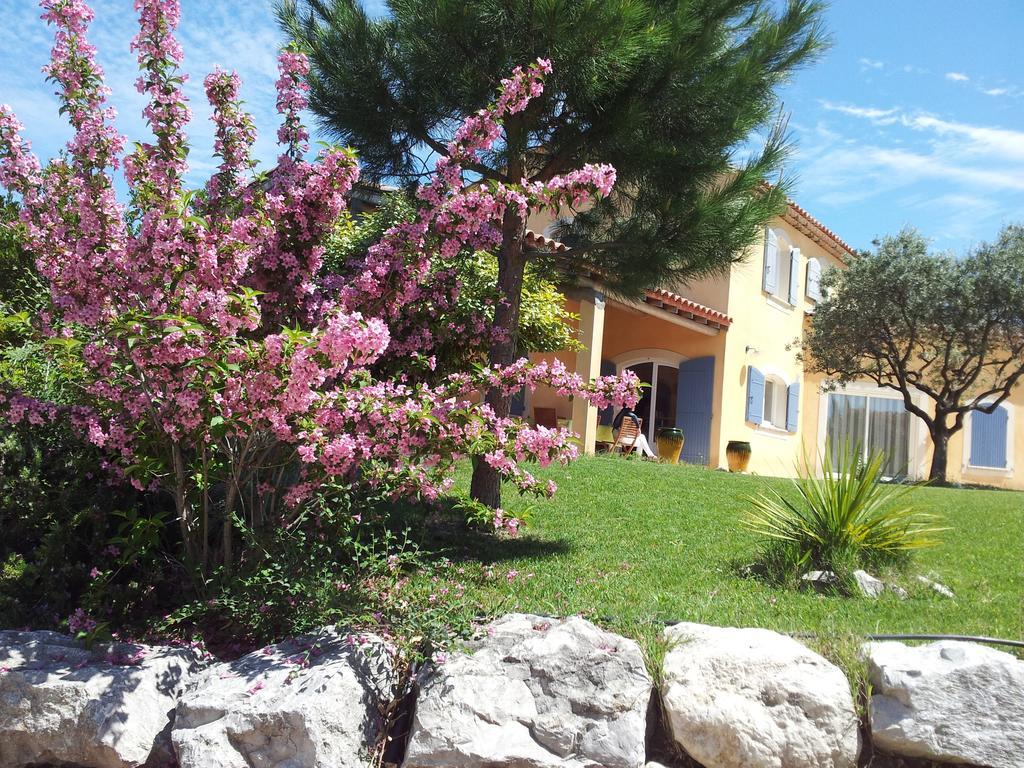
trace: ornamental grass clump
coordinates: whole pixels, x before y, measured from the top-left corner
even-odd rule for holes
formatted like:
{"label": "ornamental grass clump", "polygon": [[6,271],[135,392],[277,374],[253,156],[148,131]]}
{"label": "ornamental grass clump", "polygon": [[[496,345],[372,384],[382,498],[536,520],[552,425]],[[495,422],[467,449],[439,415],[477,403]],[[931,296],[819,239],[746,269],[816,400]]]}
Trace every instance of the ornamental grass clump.
{"label": "ornamental grass clump", "polygon": [[832,571],[843,584],[857,568],[873,569],[904,565],[913,551],[938,544],[937,534],[946,529],[938,527],[936,515],[919,511],[909,502],[915,486],[884,483],[882,471],[886,455],[880,451],[871,452],[864,460],[862,450],[854,445],[827,452],[822,459],[822,474],[820,478],[803,469],[798,470],[798,479],[794,480],[795,499],[769,487],[751,500],[752,508],[743,521],[744,526],[765,539],[761,564],[768,577],[781,582],[794,581],[810,570]]}

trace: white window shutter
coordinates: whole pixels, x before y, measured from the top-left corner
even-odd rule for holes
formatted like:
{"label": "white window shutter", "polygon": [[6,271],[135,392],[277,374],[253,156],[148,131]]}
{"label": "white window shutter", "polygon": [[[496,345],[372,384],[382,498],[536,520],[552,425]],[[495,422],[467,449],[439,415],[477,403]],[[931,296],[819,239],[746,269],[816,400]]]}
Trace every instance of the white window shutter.
{"label": "white window shutter", "polygon": [[820,282],[821,278],[821,266],[819,260],[813,257],[808,259],[807,263],[806,286],[806,296],[810,299],[817,302],[822,299]]}
{"label": "white window shutter", "polygon": [[763,291],[774,294],[778,292],[779,256],[778,238],[775,232],[770,228],[766,230],[765,241],[763,273]]}
{"label": "white window shutter", "polygon": [[796,305],[798,297],[799,279],[799,266],[801,253],[800,249],[795,247],[790,249],[790,260],[789,289],[788,300],[791,305]]}

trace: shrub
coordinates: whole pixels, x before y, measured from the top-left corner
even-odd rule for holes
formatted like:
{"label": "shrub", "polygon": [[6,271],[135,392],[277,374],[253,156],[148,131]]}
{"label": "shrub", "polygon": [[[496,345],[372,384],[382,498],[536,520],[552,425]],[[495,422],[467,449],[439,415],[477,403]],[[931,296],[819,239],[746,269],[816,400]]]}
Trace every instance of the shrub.
{"label": "shrub", "polygon": [[[190,115],[179,67],[183,54],[173,35],[181,12],[177,0],[139,0],[138,87],[149,99],[143,113],[155,137],[125,156],[87,31],[94,14],[82,0],[43,0],[43,18],[57,29],[52,61],[46,70],[74,130],[67,152],[44,167],[33,155],[10,108],[0,105],[0,184],[20,196],[20,227],[49,293],[42,309],[16,317],[36,365],[74,372],[77,394],[71,404],[33,391],[17,380],[0,380],[0,412],[14,425],[60,423],[101,450],[114,475],[172,500],[175,513],[163,538],[201,590],[218,567],[230,574],[254,544],[249,532],[288,528],[322,487],[433,498],[447,488],[455,461],[473,455],[525,490],[551,494],[554,484],[539,482],[523,465],[568,460],[576,454],[567,431],[531,427],[517,419],[498,418],[474,393],[546,384],[602,407],[636,401],[636,376],[604,377],[588,383],[559,365],[532,365],[525,359],[501,368],[455,371],[435,382],[378,374],[390,359],[435,363],[435,353],[456,340],[466,349],[483,348],[494,340],[485,312],[457,321],[445,314],[459,295],[459,257],[496,246],[505,211],[514,207],[524,220],[534,210],[584,204],[611,191],[614,169],[590,164],[541,184],[472,184],[463,171],[499,139],[501,120],[520,112],[540,93],[551,64],[541,59],[504,79],[495,101],[459,126],[429,182],[418,191],[415,218],[389,228],[366,252],[324,272],[324,251],[359,172],[353,152],[328,146],[311,160],[300,115],[306,104],[307,59],[292,49],[279,54],[280,155],[272,172],[254,175],[252,119],[243,111],[237,75],[217,70],[203,80],[216,132],[217,171],[201,190],[186,189],[188,143],[183,129]],[[118,201],[114,171],[124,169],[128,202]]]}
{"label": "shrub", "polygon": [[[31,423],[25,419],[16,426],[0,420],[0,529],[5,533],[0,539],[0,626],[32,625],[57,629],[94,585],[90,574],[119,530],[118,510],[145,508],[141,494],[129,485],[113,481],[105,468],[105,457],[100,449],[83,441],[67,423]],[[34,257],[24,247],[26,235],[19,223],[19,206],[10,199],[0,200],[0,384],[35,399],[72,407],[83,381],[80,366],[60,366],[43,354],[43,343],[34,339],[28,318],[43,308],[49,299],[48,287],[37,272]],[[122,605],[129,614],[133,606],[124,591],[130,579],[110,590],[108,606]],[[151,563],[145,564],[152,579]]]}
{"label": "shrub", "polygon": [[233,570],[218,569],[203,596],[189,601],[153,623],[161,635],[187,637],[200,630],[208,643],[242,648],[298,634],[330,624],[342,624],[354,630],[369,630],[389,638],[407,657],[415,657],[448,644],[453,636],[467,633],[474,611],[468,610],[463,599],[469,575],[446,560],[430,560],[415,543],[418,531],[409,525],[410,519],[427,515],[427,508],[397,510],[386,493],[354,495],[346,488],[323,488],[284,525],[253,527],[239,518],[235,523],[247,547]]}
{"label": "shrub", "polygon": [[799,478],[793,481],[795,499],[788,498],[770,487],[751,500],[753,507],[744,520],[744,526],[768,540],[763,551],[763,563],[774,578],[781,580],[792,579],[812,569],[832,571],[842,580],[848,579],[853,569],[899,565],[912,551],[937,544],[936,534],[944,529],[935,526],[935,516],[915,510],[907,501],[914,487],[882,483],[883,452],[873,452],[865,461],[859,447],[847,446],[841,450],[826,453],[822,460],[822,477],[816,477],[808,470],[798,470]]}
{"label": "shrub", "polygon": [[[446,324],[465,329],[477,326],[482,320],[486,328],[493,327],[495,308],[500,301],[497,258],[490,252],[464,250],[451,259],[437,265],[429,281],[458,288],[445,298],[443,307],[435,301],[418,302],[405,306],[399,323],[392,323],[392,333],[402,334],[403,328],[414,329],[430,325],[432,316],[444,316]],[[565,297],[548,277],[554,270],[531,260],[524,275],[516,347],[521,355],[537,352],[575,351],[582,348],[572,324],[579,317],[565,309]],[[408,194],[395,191],[384,194],[378,209],[356,215],[346,211],[326,243],[323,268],[324,277],[345,273],[347,265],[364,261],[369,251],[391,227],[414,221],[417,208]],[[464,334],[441,336],[427,351],[411,350],[401,357],[385,356],[374,365],[374,375],[390,378],[405,374],[410,380],[439,381],[454,372],[466,371],[487,364],[487,350],[484,345],[467,343]]]}

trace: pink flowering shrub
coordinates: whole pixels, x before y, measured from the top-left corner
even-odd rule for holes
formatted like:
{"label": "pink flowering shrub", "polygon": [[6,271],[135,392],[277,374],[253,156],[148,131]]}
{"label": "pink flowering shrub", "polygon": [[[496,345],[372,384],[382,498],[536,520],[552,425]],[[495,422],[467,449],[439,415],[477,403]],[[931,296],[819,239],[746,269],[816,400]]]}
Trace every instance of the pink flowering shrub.
{"label": "pink flowering shrub", "polygon": [[[217,551],[228,565],[236,557],[235,523],[288,526],[318,488],[365,485],[432,499],[449,486],[451,465],[464,456],[479,456],[526,492],[551,493],[523,465],[570,460],[577,452],[569,433],[498,418],[476,396],[482,388],[551,385],[565,396],[584,397],[600,408],[637,400],[637,380],[630,375],[585,382],[558,364],[534,366],[523,360],[507,368],[457,372],[427,384],[374,376],[374,364],[413,355],[429,360],[433,350],[461,335],[467,345],[488,343],[486,323],[470,330],[448,327],[442,316],[454,293],[444,265],[462,252],[495,248],[504,211],[512,205],[524,217],[538,208],[577,204],[610,191],[616,174],[609,165],[590,165],[541,185],[467,184],[462,167],[499,139],[501,121],[541,92],[550,64],[541,60],[503,80],[495,103],[468,119],[455,136],[431,181],[420,190],[416,218],[391,228],[362,257],[325,276],[323,254],[359,170],[351,151],[330,147],[307,160],[305,57],[289,50],[279,56],[280,155],[273,171],[256,177],[250,151],[256,129],[240,104],[238,76],[217,70],[203,82],[213,109],[219,169],[201,190],[186,189],[189,107],[182,92],[181,49],[173,35],[179,16],[178,0],[135,0],[141,27],[132,44],[141,69],[136,88],[150,99],[143,113],[154,135],[125,156],[101,70],[85,34],[94,14],[82,0],[42,0],[43,18],[57,30],[51,63],[45,70],[75,131],[66,152],[43,167],[33,155],[10,108],[0,105],[0,184],[20,197],[23,236],[50,291],[49,304],[30,322],[47,355],[82,370],[82,399],[72,407],[39,400],[9,387],[0,391],[0,411],[13,423],[64,420],[108,456],[108,469],[141,489],[162,489],[174,499],[184,557],[205,572]],[[127,203],[115,194],[114,173],[121,170],[128,186]],[[433,317],[405,310],[411,306],[436,308]]]}

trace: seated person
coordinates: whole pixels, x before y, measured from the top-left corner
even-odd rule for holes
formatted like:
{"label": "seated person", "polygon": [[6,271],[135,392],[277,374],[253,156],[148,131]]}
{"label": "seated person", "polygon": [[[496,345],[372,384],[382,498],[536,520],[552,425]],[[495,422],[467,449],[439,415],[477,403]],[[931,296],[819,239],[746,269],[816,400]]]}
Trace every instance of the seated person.
{"label": "seated person", "polygon": [[635,438],[630,437],[624,438],[618,444],[628,446],[633,445],[636,450],[640,452],[642,456],[653,459],[655,456],[642,432],[639,431],[640,423],[640,419],[635,412],[628,407],[623,407],[613,421],[612,428],[617,432],[620,430],[623,420],[627,418],[631,420],[638,428],[638,433]]}

